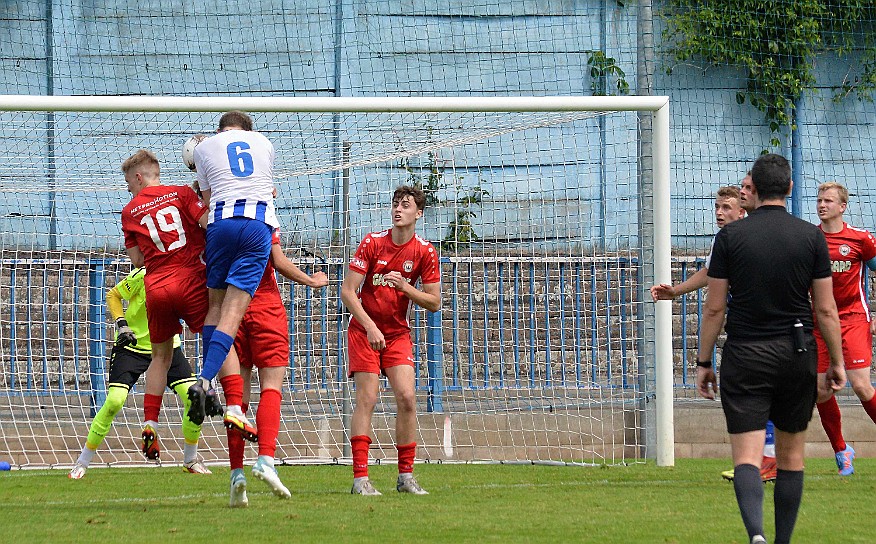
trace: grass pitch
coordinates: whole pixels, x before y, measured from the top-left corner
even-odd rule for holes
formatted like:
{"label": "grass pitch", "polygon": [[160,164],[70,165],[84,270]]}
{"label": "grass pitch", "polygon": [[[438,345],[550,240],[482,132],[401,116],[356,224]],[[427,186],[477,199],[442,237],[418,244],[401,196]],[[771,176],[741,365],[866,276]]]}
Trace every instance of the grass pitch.
{"label": "grass pitch", "polygon": [[[747,543],[731,484],[722,480],[719,473],[729,467],[729,460],[679,460],[674,468],[658,468],[652,464],[602,468],[476,465],[417,465],[415,471],[428,496],[401,495],[394,491],[395,466],[371,467],[371,479],[384,494],[380,497],[350,496],[351,468],[347,466],[279,466],[279,475],[293,494],[291,500],[277,500],[263,483],[248,475],[249,509],[228,509],[228,468],[212,467],[213,476],[189,475],[176,468],[91,468],[83,480],[71,481],[62,470],[0,472],[0,521],[5,542],[176,542],[217,544],[224,542],[500,542]],[[807,465],[804,497],[795,534],[796,543],[871,542],[875,525],[868,506],[876,495],[876,459],[857,459],[855,476],[839,478],[832,459],[809,459]],[[765,490],[765,516],[768,541],[772,541],[772,483]]]}

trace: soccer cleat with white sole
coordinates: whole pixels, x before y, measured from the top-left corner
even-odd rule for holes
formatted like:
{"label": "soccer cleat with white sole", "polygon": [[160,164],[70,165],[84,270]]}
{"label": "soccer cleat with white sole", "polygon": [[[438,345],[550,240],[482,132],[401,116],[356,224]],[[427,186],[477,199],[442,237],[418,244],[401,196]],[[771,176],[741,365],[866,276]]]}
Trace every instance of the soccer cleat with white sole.
{"label": "soccer cleat with white sole", "polygon": [[253,442],[258,442],[257,429],[252,425],[241,411],[232,407],[227,410],[223,419],[224,426],[229,430],[237,432],[246,440]]}
{"label": "soccer cleat with white sole", "polygon": [[68,479],[82,479],[85,475],[87,468],[86,466],[82,464],[77,462],[75,466],[71,470],[68,474]]}
{"label": "soccer cleat with white sole", "polygon": [[203,474],[208,475],[212,473],[204,464],[201,460],[196,460],[191,462],[183,464],[183,471],[194,474]]}
{"label": "soccer cleat with white sole", "polygon": [[353,484],[351,491],[351,494],[356,494],[368,496],[379,496],[383,494],[375,489],[369,478],[365,477],[366,478],[355,478]]}
{"label": "soccer cleat with white sole", "polygon": [[419,484],[415,478],[411,476],[411,477],[403,479],[399,479],[397,483],[397,491],[403,493],[409,493],[419,495],[424,495],[429,494]]}
{"label": "soccer cleat with white sole", "polygon": [[751,544],[767,544],[767,542],[765,538],[761,535],[754,535],[751,540]]}
{"label": "soccer cleat with white sole", "polygon": [[254,477],[266,483],[271,489],[274,495],[280,498],[291,498],[291,493],[282,483],[275,468],[269,464],[259,459],[253,466],[251,470]]}
{"label": "soccer cleat with white sole", "polygon": [[229,506],[232,508],[248,507],[248,500],[246,492],[246,488],[247,484],[243,469],[234,469],[231,474],[230,497]]}
{"label": "soccer cleat with white sole", "polygon": [[855,473],[854,472],[853,461],[856,455],[855,451],[849,444],[845,449],[835,454],[835,458],[838,468],[838,474],[841,476],[849,476]]}

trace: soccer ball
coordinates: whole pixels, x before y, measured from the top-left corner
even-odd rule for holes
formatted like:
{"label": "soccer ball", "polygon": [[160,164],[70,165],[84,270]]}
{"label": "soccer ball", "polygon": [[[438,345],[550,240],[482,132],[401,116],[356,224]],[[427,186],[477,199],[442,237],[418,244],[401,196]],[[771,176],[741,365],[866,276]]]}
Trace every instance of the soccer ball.
{"label": "soccer ball", "polygon": [[187,140],[184,144],[182,150],[182,160],[188,169],[194,172],[196,169],[194,159],[194,149],[198,144],[209,137],[207,134],[196,134]]}

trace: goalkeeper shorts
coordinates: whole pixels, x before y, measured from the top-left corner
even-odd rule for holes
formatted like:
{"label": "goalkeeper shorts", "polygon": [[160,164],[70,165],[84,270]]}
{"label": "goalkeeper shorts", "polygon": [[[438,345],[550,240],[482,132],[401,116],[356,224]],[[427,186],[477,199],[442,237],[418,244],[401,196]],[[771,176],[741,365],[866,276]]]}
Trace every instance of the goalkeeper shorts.
{"label": "goalkeeper shorts", "polygon": [[[148,368],[151,361],[151,355],[133,351],[125,348],[113,347],[110,360],[109,385],[123,386],[129,389],[136,383],[139,378]],[[183,353],[181,347],[174,348],[170,369],[167,374],[167,383],[171,385],[180,381],[191,379],[193,375],[192,368]]]}

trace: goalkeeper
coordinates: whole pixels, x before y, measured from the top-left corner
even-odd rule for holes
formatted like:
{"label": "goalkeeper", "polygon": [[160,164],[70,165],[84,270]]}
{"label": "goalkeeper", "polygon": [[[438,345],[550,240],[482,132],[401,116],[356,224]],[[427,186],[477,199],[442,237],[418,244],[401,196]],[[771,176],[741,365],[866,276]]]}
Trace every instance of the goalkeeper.
{"label": "goalkeeper", "polygon": [[[151,345],[147,322],[145,299],[145,268],[140,267],[133,270],[107,293],[107,306],[116,326],[116,337],[110,360],[109,385],[106,400],[91,424],[86,442],[76,463],[68,475],[70,479],[81,479],[89,466],[97,449],[103,441],[116,415],[124,405],[130,389],[147,369],[151,361]],[[167,377],[168,384],[180,397],[185,405],[182,427],[185,440],[184,453],[184,471],[199,474],[211,473],[197,456],[197,447],[202,427],[191,422],[187,414],[190,402],[186,394],[189,387],[195,380],[192,370],[181,349],[179,335],[173,338],[173,358]],[[160,449],[155,431],[158,415],[156,410],[155,420],[147,423],[147,430],[151,430],[152,440],[144,440],[142,448],[144,455],[149,459],[159,459]],[[127,311],[123,311],[123,299],[128,301]]]}

